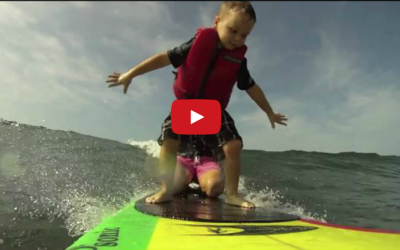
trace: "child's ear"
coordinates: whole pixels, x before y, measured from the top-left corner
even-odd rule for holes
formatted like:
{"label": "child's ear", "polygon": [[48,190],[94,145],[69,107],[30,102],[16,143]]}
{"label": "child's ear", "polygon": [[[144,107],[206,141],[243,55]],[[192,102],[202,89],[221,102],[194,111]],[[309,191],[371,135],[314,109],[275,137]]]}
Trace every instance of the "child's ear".
{"label": "child's ear", "polygon": [[214,26],[214,28],[216,28],[220,20],[219,16],[215,16],[213,24]]}

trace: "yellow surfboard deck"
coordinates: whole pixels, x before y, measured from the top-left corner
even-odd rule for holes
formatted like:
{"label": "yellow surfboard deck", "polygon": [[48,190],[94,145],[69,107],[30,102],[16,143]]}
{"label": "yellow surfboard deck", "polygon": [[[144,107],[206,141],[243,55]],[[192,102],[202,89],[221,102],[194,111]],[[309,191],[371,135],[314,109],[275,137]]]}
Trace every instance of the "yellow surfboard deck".
{"label": "yellow surfboard deck", "polygon": [[[213,223],[182,221],[177,221],[173,219],[167,219],[163,218],[158,221],[152,236],[148,249],[239,249],[289,249],[336,249],[400,249],[400,234],[378,233],[336,228],[309,223],[298,220],[296,221],[277,223]],[[292,232],[293,228],[301,227],[315,227],[316,230]]]}
{"label": "yellow surfboard deck", "polygon": [[315,221],[303,220],[295,216],[267,210],[262,208],[256,208],[253,212],[233,206],[225,205],[219,198],[210,203],[204,202],[200,199],[179,199],[173,202],[158,204],[146,204],[143,199],[129,205],[114,215],[103,220],[101,224],[91,230],[81,237],[71,246],[66,250],[112,250],[163,249],[252,249],[305,249],[309,250],[318,249],[400,249],[400,232],[344,227],[322,223]]}

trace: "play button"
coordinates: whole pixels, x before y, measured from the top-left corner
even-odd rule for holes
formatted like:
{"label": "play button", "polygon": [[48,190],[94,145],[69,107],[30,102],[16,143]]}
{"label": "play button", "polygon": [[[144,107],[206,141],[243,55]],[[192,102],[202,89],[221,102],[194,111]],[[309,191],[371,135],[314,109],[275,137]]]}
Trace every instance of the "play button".
{"label": "play button", "polygon": [[217,100],[195,99],[184,99],[180,100],[176,100],[172,103],[171,110],[171,124],[172,130],[175,134],[190,135],[205,135],[216,134],[220,132],[221,126],[221,108],[220,104]]}
{"label": "play button", "polygon": [[192,124],[204,118],[205,117],[191,110],[191,124]]}

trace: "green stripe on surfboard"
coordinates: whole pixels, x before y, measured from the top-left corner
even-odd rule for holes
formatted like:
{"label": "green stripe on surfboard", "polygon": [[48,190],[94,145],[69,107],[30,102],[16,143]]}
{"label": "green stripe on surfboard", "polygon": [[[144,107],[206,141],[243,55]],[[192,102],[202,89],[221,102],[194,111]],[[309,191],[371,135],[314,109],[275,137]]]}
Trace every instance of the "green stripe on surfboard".
{"label": "green stripe on surfboard", "polygon": [[104,250],[127,249],[134,249],[136,250],[147,249],[154,230],[158,220],[158,218],[154,216],[150,216],[139,212],[134,209],[134,204],[131,204],[114,215],[103,220],[99,225],[92,229],[70,246],[67,250]]}

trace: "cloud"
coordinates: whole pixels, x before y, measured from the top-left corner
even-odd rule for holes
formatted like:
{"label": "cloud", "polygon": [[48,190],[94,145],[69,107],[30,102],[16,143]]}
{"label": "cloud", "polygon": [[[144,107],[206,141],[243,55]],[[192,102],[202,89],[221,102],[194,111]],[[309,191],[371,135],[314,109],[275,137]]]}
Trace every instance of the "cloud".
{"label": "cloud", "polygon": [[[3,40],[0,46],[1,55],[0,64],[0,71],[5,81],[1,82],[3,97],[9,101],[18,99],[24,102],[50,104],[57,100],[64,100],[73,105],[92,105],[94,100],[104,100],[108,99],[118,106],[124,103],[120,98],[112,95],[106,88],[106,76],[116,70],[122,71],[128,69],[146,58],[135,56],[138,52],[148,51],[147,57],[177,44],[175,40],[168,40],[165,33],[157,33],[170,19],[168,9],[162,4],[151,2],[136,3],[129,5],[118,3],[99,3],[72,2],[68,3],[42,3],[38,5],[15,3],[1,3],[0,18]],[[136,89],[131,94],[135,100],[147,97],[155,88],[150,77],[142,76],[137,79]],[[116,50],[117,54],[124,55],[119,65],[125,65],[113,69],[110,65],[108,54],[100,55],[98,51],[106,52],[110,50]],[[106,18],[110,33],[96,34]],[[88,23],[88,16],[95,16],[95,22]],[[112,32],[116,29],[120,31],[116,35]],[[46,26],[51,19],[52,25]],[[77,17],[74,21],[70,16]],[[122,63],[129,60],[129,64]],[[107,14],[111,8],[111,14]],[[136,53],[127,53],[131,51]]]}
{"label": "cloud", "polygon": [[376,63],[373,68],[365,58],[363,47],[353,46],[358,43],[357,37],[348,37],[344,40],[335,30],[329,29],[319,30],[320,38],[320,46],[310,58],[309,68],[303,68],[308,70],[311,77],[306,81],[299,80],[304,88],[296,94],[280,97],[270,96],[269,100],[275,111],[285,114],[288,118],[288,127],[277,126],[276,130],[272,130],[267,117],[258,107],[253,110],[238,117],[237,122],[240,127],[247,146],[259,149],[276,150],[289,150],[293,149],[313,151],[332,152],[354,151],[359,152],[376,152],[384,155],[391,154],[399,154],[400,142],[400,136],[397,131],[400,126],[400,117],[396,115],[400,106],[400,77],[397,71],[391,68],[382,68]]}
{"label": "cloud", "polygon": [[206,3],[199,6],[200,17],[201,23],[200,23],[202,27],[209,27],[213,26],[214,18],[217,14],[219,9],[219,3],[211,2],[206,2]]}
{"label": "cloud", "polygon": [[324,88],[330,88],[328,89],[348,87],[350,85],[358,83],[357,78],[359,76],[363,73],[360,68],[362,64],[361,56],[358,49],[351,47],[348,43],[344,44],[341,37],[334,33],[330,33],[326,31],[321,30],[319,31],[321,42],[321,47],[317,57],[314,58],[314,75],[315,79],[314,83],[314,87],[321,87],[322,84]]}
{"label": "cloud", "polygon": [[8,2],[0,2],[0,24],[2,27],[7,26],[11,24],[15,27],[23,27],[30,23],[36,22],[35,21],[35,19],[29,15],[25,15],[24,11],[21,10],[13,4]]}
{"label": "cloud", "polygon": [[[88,3],[65,3],[61,2],[37,3],[1,3],[0,4],[0,35],[2,39],[0,43],[0,73],[3,79],[0,83],[0,117],[34,125],[43,125],[50,128],[72,130],[103,137],[125,139],[132,131],[132,127],[124,124],[138,123],[136,117],[143,117],[143,107],[135,104],[146,102],[149,111],[154,102],[147,102],[151,98],[156,99],[155,95],[159,94],[163,81],[155,74],[141,76],[134,80],[127,94],[122,95],[122,88],[108,89],[106,81],[108,75],[115,71],[123,72],[142,60],[170,46],[178,44],[174,37],[168,35],[171,25],[168,8],[161,3],[104,3],[100,2]],[[109,126],[99,125],[116,120],[123,125],[114,124]],[[114,131],[114,126],[119,126],[119,131]]]}
{"label": "cloud", "polygon": [[300,150],[326,152],[336,152],[352,151],[369,153],[374,152],[384,155],[399,155],[398,150],[400,146],[400,136],[398,132],[400,125],[400,118],[397,114],[400,106],[400,92],[395,86],[381,88],[371,87],[361,91],[351,91],[345,94],[345,101],[336,105],[318,117],[310,115],[317,104],[308,100],[298,101],[290,99],[278,100],[275,104],[275,111],[284,113],[289,120],[286,127],[278,125],[272,130],[267,116],[258,108],[251,112],[236,119],[247,148],[265,149],[272,151],[290,150],[295,149]]}
{"label": "cloud", "polygon": [[89,2],[88,2],[73,1],[69,2],[67,2],[76,8],[79,9],[88,9],[93,7],[93,3]]}

